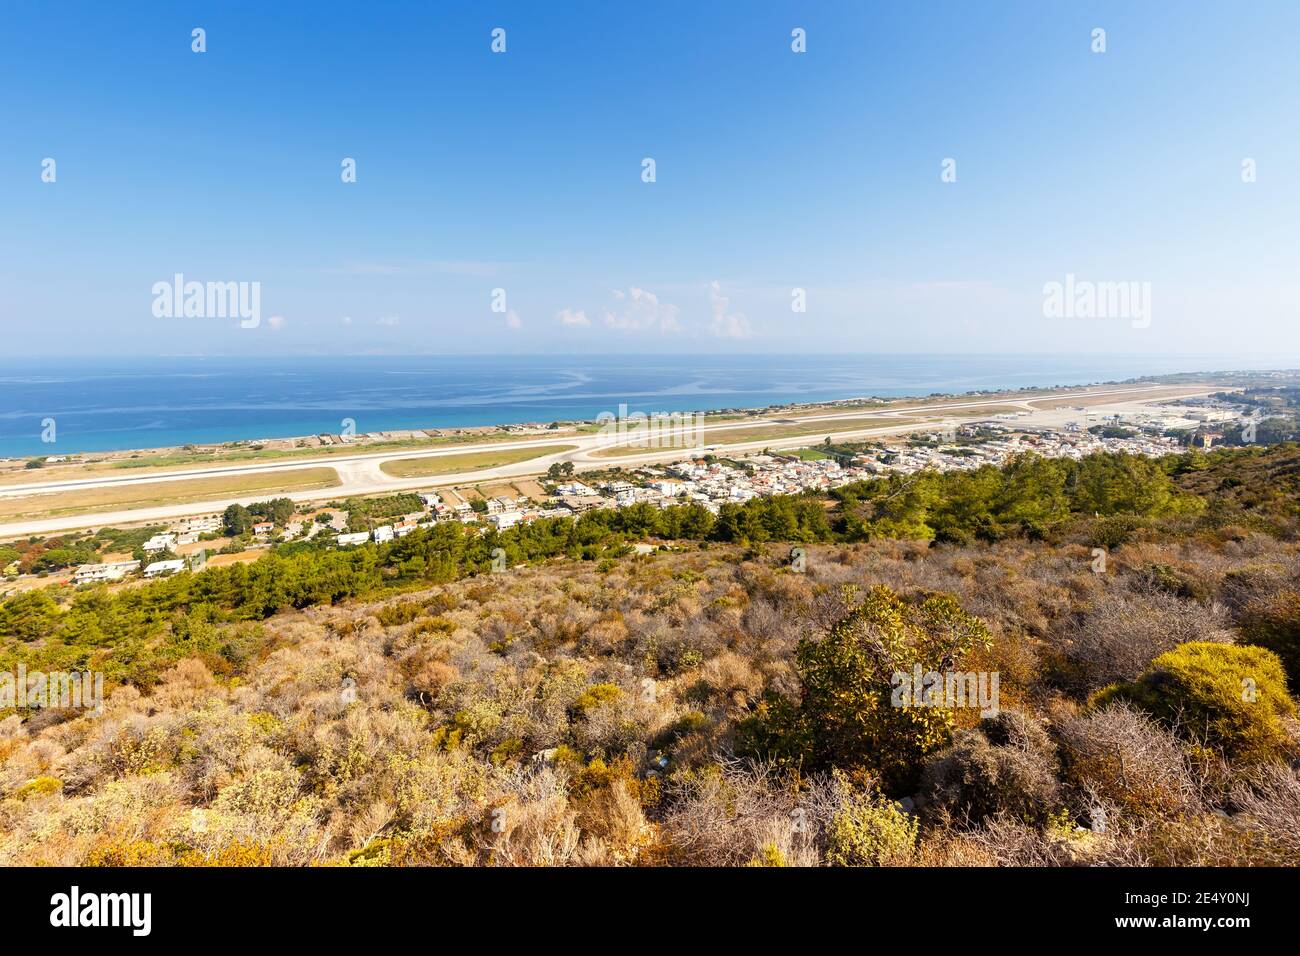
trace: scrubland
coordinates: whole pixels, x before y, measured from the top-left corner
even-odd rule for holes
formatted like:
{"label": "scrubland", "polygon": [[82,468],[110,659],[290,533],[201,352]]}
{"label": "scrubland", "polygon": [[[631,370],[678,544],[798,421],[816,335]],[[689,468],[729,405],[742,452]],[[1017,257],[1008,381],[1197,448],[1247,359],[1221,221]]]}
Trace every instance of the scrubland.
{"label": "scrubland", "polygon": [[[884,537],[798,544],[804,561],[792,565],[789,542],[673,540],[650,556],[556,557],[494,573],[376,588],[368,594],[275,607],[258,620],[194,622],[192,606],[163,621],[167,649],[151,669],[135,666],[158,645],[132,646],[130,662],[117,659],[103,713],[10,710],[0,723],[0,863],[11,865],[559,865],[642,866],[1293,865],[1300,862],[1300,795],[1294,689],[1300,668],[1300,568],[1294,495],[1267,494],[1268,522],[1257,520],[1246,483],[1220,489],[1200,467],[1187,487],[1218,491],[1217,518],[1115,523],[1113,517],[1066,522],[1047,534],[946,541]],[[997,713],[959,706],[891,707],[890,674],[914,667],[999,675]],[[23,633],[22,650],[38,662],[48,625]],[[90,663],[111,648],[66,642]],[[1104,568],[1093,550],[1106,538]]]}

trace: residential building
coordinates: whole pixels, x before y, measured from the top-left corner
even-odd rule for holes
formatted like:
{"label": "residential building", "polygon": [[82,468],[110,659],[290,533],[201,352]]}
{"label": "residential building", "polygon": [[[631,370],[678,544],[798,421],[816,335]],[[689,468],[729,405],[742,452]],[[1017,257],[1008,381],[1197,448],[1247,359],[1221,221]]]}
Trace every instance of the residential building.
{"label": "residential building", "polygon": [[503,530],[520,522],[524,515],[519,510],[510,510],[508,511],[502,511],[489,516],[488,520],[499,530]]}
{"label": "residential building", "polygon": [[75,584],[81,584],[102,581],[122,580],[126,575],[139,569],[140,561],[128,561],[81,565],[75,570],[73,578]]}
{"label": "residential building", "polygon": [[147,553],[169,550],[175,547],[177,543],[177,535],[172,533],[161,533],[155,535],[143,543],[143,550]]}
{"label": "residential building", "polygon": [[211,515],[195,516],[183,519],[171,527],[169,531],[179,534],[195,533],[199,534],[220,532],[223,527],[223,521],[220,515],[213,514]]}

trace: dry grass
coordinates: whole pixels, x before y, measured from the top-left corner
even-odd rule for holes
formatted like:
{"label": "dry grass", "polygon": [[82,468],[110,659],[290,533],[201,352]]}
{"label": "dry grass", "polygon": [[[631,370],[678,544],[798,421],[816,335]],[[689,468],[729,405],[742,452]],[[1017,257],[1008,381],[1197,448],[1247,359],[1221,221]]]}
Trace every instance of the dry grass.
{"label": "dry grass", "polygon": [[1076,406],[1089,407],[1100,405],[1122,404],[1134,402],[1167,400],[1205,393],[1208,389],[1204,386],[1168,386],[1111,395],[1100,394],[1067,400],[1043,399],[1028,402],[1032,407],[1046,410]]}
{"label": "dry grass", "polygon": [[[22,466],[0,468],[0,486],[93,478],[125,473],[149,476],[154,474],[231,465],[299,459],[324,459],[405,450],[417,451],[469,444],[484,445],[522,440],[519,434],[491,434],[446,435],[423,439],[414,438],[297,448],[266,448],[258,450],[249,447],[184,450],[142,450],[138,452],[113,452],[90,456],[91,461],[49,464],[39,469],[28,469]],[[578,433],[572,430],[557,430],[544,437],[564,438]]]}
{"label": "dry grass", "polygon": [[569,445],[548,445],[528,448],[494,450],[416,459],[402,459],[385,462],[380,466],[385,473],[396,478],[421,477],[461,473],[481,469],[495,468],[572,450],[577,446]]}
{"label": "dry grass", "polygon": [[[786,425],[772,424],[704,431],[699,434],[705,446],[768,441],[777,441],[811,435],[822,436],[844,432],[896,426],[901,428],[914,423],[917,419],[874,417],[850,418]],[[605,449],[593,453],[597,457],[622,457],[647,454],[659,451],[670,451],[672,446],[662,449],[644,446],[631,445]]]}
{"label": "dry grass", "polygon": [[517,495],[534,498],[543,498],[547,495],[540,483],[535,480],[518,480],[511,483]]}
{"label": "dry grass", "polygon": [[150,482],[109,487],[0,498],[0,519],[32,519],[93,512],[137,509],[256,494],[331,488],[341,484],[334,468],[318,467],[253,474]]}

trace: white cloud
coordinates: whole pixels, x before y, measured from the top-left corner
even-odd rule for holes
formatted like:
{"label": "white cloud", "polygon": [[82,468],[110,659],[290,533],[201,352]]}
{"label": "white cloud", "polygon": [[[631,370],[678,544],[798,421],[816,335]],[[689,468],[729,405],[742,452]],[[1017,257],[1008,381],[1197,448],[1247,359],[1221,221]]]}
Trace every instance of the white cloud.
{"label": "white cloud", "polygon": [[747,318],[741,313],[727,311],[731,300],[722,294],[720,284],[716,279],[709,283],[709,293],[712,315],[710,331],[714,336],[724,338],[748,338],[754,333]]}
{"label": "white cloud", "polygon": [[377,325],[388,327],[395,327],[399,325],[400,320],[398,316],[385,316],[387,317],[382,317],[377,320]]}
{"label": "white cloud", "polygon": [[628,331],[658,331],[662,333],[677,333],[683,330],[679,317],[680,311],[677,306],[661,301],[654,292],[633,286],[627,292],[613,290],[613,298],[622,305],[618,312],[605,309],[603,318],[605,325],[610,328]]}
{"label": "white cloud", "polygon": [[267,318],[267,323],[270,328],[274,330],[278,330],[284,325],[285,321],[284,317],[279,315],[273,315]]}
{"label": "white cloud", "polygon": [[555,314],[555,319],[563,325],[569,327],[590,326],[590,321],[583,310],[574,311],[570,309],[565,308]]}
{"label": "white cloud", "polygon": [[353,320],[352,320],[351,316],[343,316],[341,320],[343,325],[351,325]]}
{"label": "white cloud", "polygon": [[[613,332],[700,336],[707,333],[719,338],[742,339],[751,337],[754,333],[750,322],[744,314],[731,309],[729,298],[722,293],[720,281],[713,280],[708,285],[711,315],[707,324],[701,320],[684,321],[680,307],[663,299],[653,291],[637,286],[611,290],[612,304],[600,310],[601,325]],[[565,309],[556,314],[556,319],[566,326],[589,326],[593,324],[584,311]]]}
{"label": "white cloud", "polygon": [[509,310],[506,315],[506,328],[519,330],[522,326],[521,318],[515,310]]}

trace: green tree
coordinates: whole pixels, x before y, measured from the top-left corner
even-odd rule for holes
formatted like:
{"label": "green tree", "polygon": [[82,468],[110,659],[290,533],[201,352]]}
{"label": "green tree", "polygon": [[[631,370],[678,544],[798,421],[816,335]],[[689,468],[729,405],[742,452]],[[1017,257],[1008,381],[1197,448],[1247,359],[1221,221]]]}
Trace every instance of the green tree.
{"label": "green tree", "polygon": [[1075,464],[1069,479],[1071,509],[1076,512],[1106,516],[1124,514],[1153,518],[1163,518],[1197,511],[1200,501],[1192,496],[1181,495],[1163,467],[1155,460],[1127,453],[1100,453],[1083,458]]}
{"label": "green tree", "polygon": [[223,530],[228,536],[236,537],[247,533],[251,527],[252,521],[252,515],[247,507],[237,504],[232,504],[226,508],[223,514]]}
{"label": "green tree", "polygon": [[291,519],[297,511],[294,502],[285,496],[267,501],[253,503],[248,509],[249,514],[255,517],[271,521],[278,525],[282,525]]}
{"label": "green tree", "polygon": [[47,637],[53,632],[59,616],[58,606],[46,589],[35,589],[17,595],[0,604],[0,635],[16,638],[21,641],[28,642]]}
{"label": "green tree", "polygon": [[915,781],[922,756],[948,742],[955,722],[953,711],[943,706],[913,706],[915,702],[895,700],[899,674],[911,676],[918,665],[923,672],[952,670],[975,647],[988,647],[991,640],[985,623],[966,613],[952,596],[940,594],[909,602],[884,585],[871,588],[862,603],[832,627],[825,637],[801,639],[796,650],[796,664],[802,687],[800,698],[768,700],[758,716],[743,728],[742,739],[745,749],[813,770],[835,767],[866,770],[892,788]]}

